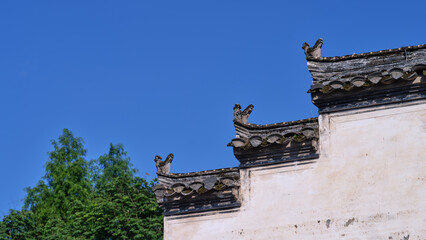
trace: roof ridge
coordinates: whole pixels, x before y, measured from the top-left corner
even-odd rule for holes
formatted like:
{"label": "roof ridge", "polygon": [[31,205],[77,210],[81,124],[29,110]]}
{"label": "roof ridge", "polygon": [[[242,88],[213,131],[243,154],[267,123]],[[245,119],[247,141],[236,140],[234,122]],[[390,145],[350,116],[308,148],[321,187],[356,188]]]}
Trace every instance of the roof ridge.
{"label": "roof ridge", "polygon": [[316,117],[312,117],[314,118],[310,118],[299,120],[293,121],[283,122],[268,124],[259,124],[247,123],[243,123],[236,121],[234,121],[234,124],[242,126],[247,128],[254,129],[263,129],[272,128],[289,126],[296,125],[304,123],[314,122],[317,121],[318,118]]}
{"label": "roof ridge", "polygon": [[392,49],[382,50],[371,52],[355,54],[341,56],[327,57],[318,57],[320,58],[307,57],[308,62],[309,61],[328,62],[330,62],[340,61],[359,58],[364,57],[378,56],[399,52],[408,51],[412,51],[420,49],[426,49],[426,44],[421,44],[419,45],[409,46],[396,48]]}
{"label": "roof ridge", "polygon": [[161,173],[156,173],[160,176],[176,178],[185,177],[195,176],[206,175],[216,174],[220,173],[236,171],[240,168],[237,167],[233,167],[229,168],[224,168],[208,170],[198,171],[194,172],[182,173],[169,173],[165,174]]}

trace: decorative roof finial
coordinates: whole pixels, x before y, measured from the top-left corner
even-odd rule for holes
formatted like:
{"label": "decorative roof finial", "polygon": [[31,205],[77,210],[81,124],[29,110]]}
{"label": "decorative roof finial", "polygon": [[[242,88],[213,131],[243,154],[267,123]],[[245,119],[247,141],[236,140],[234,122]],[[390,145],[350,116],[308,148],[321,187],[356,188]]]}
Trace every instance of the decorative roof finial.
{"label": "decorative roof finial", "polygon": [[312,58],[316,59],[321,58],[321,48],[323,44],[323,39],[321,38],[319,38],[316,42],[314,46],[311,48],[308,43],[304,42],[302,46],[302,49],[304,49],[306,57],[307,58]]}
{"label": "decorative roof finial", "polygon": [[159,173],[162,174],[169,174],[170,172],[170,166],[174,156],[171,152],[166,158],[166,160],[162,161],[161,162],[162,158],[158,155],[156,155],[154,161],[156,162],[157,174]]}
{"label": "decorative roof finial", "polygon": [[242,123],[248,123],[248,118],[254,107],[251,103],[247,108],[242,111],[241,112],[241,107],[239,104],[235,104],[234,108],[234,121]]}

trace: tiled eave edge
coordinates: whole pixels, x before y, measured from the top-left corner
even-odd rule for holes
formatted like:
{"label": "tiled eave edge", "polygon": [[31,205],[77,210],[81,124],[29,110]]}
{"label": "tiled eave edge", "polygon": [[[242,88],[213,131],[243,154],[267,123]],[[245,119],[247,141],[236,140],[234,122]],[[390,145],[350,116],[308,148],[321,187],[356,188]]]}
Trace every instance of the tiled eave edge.
{"label": "tiled eave edge", "polygon": [[370,74],[362,76],[356,76],[352,78],[344,80],[337,80],[328,82],[327,84],[317,83],[312,84],[311,88],[307,93],[316,93],[331,94],[338,90],[343,90],[347,92],[356,90],[361,89],[369,88],[375,86],[386,85],[401,82],[412,82],[420,76],[426,75],[426,63],[424,64],[418,64],[408,69],[394,68],[388,71],[370,73]]}
{"label": "tiled eave edge", "polygon": [[387,85],[385,84],[372,86],[367,88],[358,88],[348,92],[344,90],[337,90],[330,94],[326,94],[319,92],[311,93],[312,101],[318,108],[320,113],[328,113],[345,110],[349,110],[368,107],[402,103],[419,100],[426,99],[426,77],[424,76],[417,76],[416,80],[408,82],[399,80]]}
{"label": "tiled eave edge", "polygon": [[165,216],[191,213],[223,209],[235,208],[240,206],[239,197],[239,191],[240,181],[238,168],[226,168],[221,169],[198,172],[178,174],[158,174],[159,184],[153,188],[158,203],[163,207]]}
{"label": "tiled eave edge", "polygon": [[233,147],[235,157],[240,161],[240,168],[268,165],[293,161],[301,161],[311,159],[318,158],[317,148],[318,142],[318,123],[316,117],[304,120],[264,125],[260,125],[236,122],[234,122],[237,133],[237,138],[232,139],[228,145]]}

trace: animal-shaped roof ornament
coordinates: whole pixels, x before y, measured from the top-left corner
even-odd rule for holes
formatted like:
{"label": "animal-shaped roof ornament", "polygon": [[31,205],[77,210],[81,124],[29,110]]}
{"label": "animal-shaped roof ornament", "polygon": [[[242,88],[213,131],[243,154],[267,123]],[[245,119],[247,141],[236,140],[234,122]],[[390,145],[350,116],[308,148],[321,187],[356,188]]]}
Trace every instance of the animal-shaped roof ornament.
{"label": "animal-shaped roof ornament", "polygon": [[319,38],[316,42],[314,46],[313,47],[309,47],[311,46],[307,43],[305,41],[302,46],[302,49],[304,49],[306,57],[307,58],[311,58],[316,59],[321,58],[321,48],[323,44],[323,39],[321,38]]}
{"label": "animal-shaped roof ornament", "polygon": [[254,107],[251,103],[247,108],[242,111],[241,112],[241,107],[239,104],[235,104],[234,108],[234,121],[242,123],[248,123],[248,118]]}
{"label": "animal-shaped roof ornament", "polygon": [[171,163],[173,160],[174,155],[171,152],[166,158],[163,162],[162,159],[159,155],[156,155],[154,161],[156,162],[157,174],[170,174],[170,169]]}

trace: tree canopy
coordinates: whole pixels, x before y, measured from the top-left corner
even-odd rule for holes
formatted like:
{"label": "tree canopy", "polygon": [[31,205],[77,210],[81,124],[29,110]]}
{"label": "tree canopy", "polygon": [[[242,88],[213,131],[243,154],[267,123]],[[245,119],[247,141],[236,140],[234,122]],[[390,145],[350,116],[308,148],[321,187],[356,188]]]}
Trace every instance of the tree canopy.
{"label": "tree canopy", "polygon": [[157,205],[152,189],[156,179],[148,181],[144,178],[137,176],[137,170],[133,168],[129,158],[122,145],[110,144],[109,152],[92,161],[88,161],[85,157],[87,152],[82,139],[74,136],[68,129],[64,129],[57,141],[52,140],[53,151],[49,152],[49,158],[45,167],[45,174],[35,187],[26,189],[27,192],[22,210],[11,210],[0,223],[0,239],[162,239],[163,225],[162,209]]}

